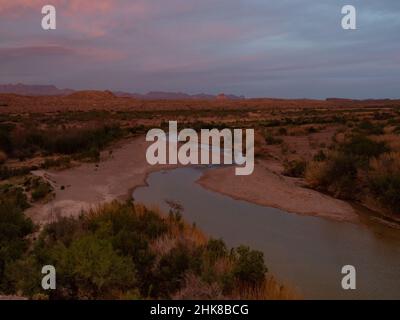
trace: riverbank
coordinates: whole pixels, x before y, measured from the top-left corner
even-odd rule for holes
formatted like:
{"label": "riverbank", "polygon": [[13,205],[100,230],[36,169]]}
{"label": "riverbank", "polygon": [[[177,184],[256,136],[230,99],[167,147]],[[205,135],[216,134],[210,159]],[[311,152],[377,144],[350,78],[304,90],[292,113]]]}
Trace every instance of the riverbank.
{"label": "riverbank", "polygon": [[236,176],[232,167],[219,168],[206,171],[204,175],[197,181],[203,187],[211,190],[231,197],[235,199],[243,200],[264,206],[272,207],[293,213],[316,216],[341,221],[351,222],[355,223],[359,222],[359,217],[351,205],[343,201],[328,196],[313,190],[302,187],[297,184],[295,179],[286,177],[279,174],[274,170],[274,163],[267,162],[266,160],[258,160],[255,165],[255,169],[252,175],[246,176]]}
{"label": "riverbank", "polygon": [[[55,191],[55,199],[45,204],[39,204],[27,210],[27,214],[37,223],[46,223],[60,216],[77,216],[84,210],[97,206],[115,199],[126,199],[130,197],[134,189],[146,184],[147,175],[152,172],[177,167],[172,165],[152,166],[147,163],[145,156],[148,143],[144,140],[144,136],[134,138],[120,142],[111,149],[102,152],[102,159],[98,164],[90,163],[84,163],[76,167],[60,171],[52,170],[45,171],[41,170],[33,173],[43,177],[52,184]],[[257,161],[254,173],[249,176],[236,176],[233,167],[226,167],[207,170],[198,182],[203,187],[219,193],[265,206],[273,207],[294,213],[323,217],[339,221],[358,222],[358,216],[350,204],[297,185],[291,178],[284,177],[275,172],[271,166],[265,161]]]}
{"label": "riverbank", "polygon": [[54,199],[45,204],[38,204],[30,208],[26,211],[27,215],[36,223],[44,224],[49,222],[60,216],[78,216],[81,212],[98,206],[116,199],[123,200],[130,198],[133,189],[146,184],[146,178],[149,173],[160,170],[169,169],[176,167],[171,165],[163,165],[152,166],[148,164],[145,157],[147,145],[144,136],[140,136],[119,142],[111,148],[102,152],[100,163],[84,163],[76,167],[63,170],[39,170],[32,173],[44,178],[51,184],[54,189],[55,195]]}

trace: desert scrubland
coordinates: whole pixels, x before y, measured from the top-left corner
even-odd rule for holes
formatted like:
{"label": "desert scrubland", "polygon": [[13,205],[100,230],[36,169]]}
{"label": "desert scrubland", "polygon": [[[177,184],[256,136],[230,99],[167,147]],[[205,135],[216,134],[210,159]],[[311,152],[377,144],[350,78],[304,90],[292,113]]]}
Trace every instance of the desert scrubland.
{"label": "desert scrubland", "polygon": [[[149,172],[168,168],[168,166],[151,167],[145,160],[146,143],[144,137],[150,128],[165,128],[170,120],[178,121],[181,128],[255,128],[256,165],[253,175],[240,177],[234,175],[231,167],[210,169],[198,182],[204,187],[233,197],[299,214],[313,215],[345,222],[362,223],[356,208],[363,207],[382,223],[398,228],[400,217],[400,100],[287,100],[277,99],[148,101],[115,96],[110,92],[85,91],[63,96],[44,96],[36,97],[0,94],[0,194],[1,204],[0,227],[5,230],[1,237],[0,292],[39,298],[49,298],[22,274],[32,274],[44,260],[49,259],[63,266],[61,287],[52,298],[180,298],[184,297],[235,298],[296,298],[296,294],[287,288],[281,287],[267,272],[262,255],[246,246],[230,250],[222,242],[209,238],[193,226],[188,226],[182,219],[179,205],[172,205],[169,213],[163,213],[129,202],[132,189],[144,184]],[[111,277],[111,266],[100,261],[111,261],[121,269],[120,278]],[[106,256],[94,263],[85,252],[101,252]],[[88,271],[95,263],[104,273],[99,276]],[[71,281],[67,279],[78,270],[84,272]],[[86,278],[81,288],[76,284],[83,274]],[[65,257],[71,257],[72,265],[63,262]],[[170,282],[171,274],[178,275]],[[98,277],[106,281],[100,285]]]}

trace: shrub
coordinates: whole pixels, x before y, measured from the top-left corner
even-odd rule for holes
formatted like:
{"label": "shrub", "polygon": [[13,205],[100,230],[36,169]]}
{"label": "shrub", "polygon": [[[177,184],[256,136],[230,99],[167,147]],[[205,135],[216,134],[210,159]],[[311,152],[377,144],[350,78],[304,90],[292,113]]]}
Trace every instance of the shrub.
{"label": "shrub", "polygon": [[[165,218],[158,213],[139,205],[133,205],[129,202],[121,203],[113,201],[76,219],[70,218],[62,218],[46,226],[40,235],[32,251],[21,257],[25,247],[16,255],[19,259],[6,264],[7,274],[1,287],[12,293],[18,291],[29,297],[47,297],[51,299],[92,299],[115,298],[168,298],[180,296],[185,297],[230,298],[239,291],[245,296],[254,289],[258,292],[265,293],[264,279],[267,269],[261,252],[251,250],[247,247],[240,247],[229,252],[222,240],[198,240],[205,236],[182,220]],[[40,285],[40,268],[45,264],[53,264],[57,269],[57,289],[49,293],[43,291]],[[170,239],[168,250],[157,250],[156,245],[164,242]]]}
{"label": "shrub", "polygon": [[171,294],[181,288],[184,275],[191,267],[192,262],[192,258],[189,249],[180,242],[175,248],[171,249],[169,253],[162,257],[158,264],[156,274],[155,276],[157,280],[154,284],[154,288],[151,295],[154,295],[168,298]]}
{"label": "shrub", "polygon": [[30,206],[27,200],[27,197],[24,192],[22,188],[20,187],[9,184],[5,184],[0,186],[0,202],[4,204],[7,203],[12,207],[16,207],[22,210],[29,208]]}
{"label": "shrub", "polygon": [[13,150],[13,144],[11,138],[11,133],[15,126],[14,125],[2,124],[0,126],[0,149],[6,153],[7,154],[11,154]]}
{"label": "shrub", "polygon": [[253,285],[259,284],[263,282],[265,278],[265,273],[269,270],[265,267],[264,262],[263,253],[259,251],[251,250],[246,246],[239,246],[234,252],[236,259],[235,264],[233,268],[233,273],[236,278],[240,281],[249,283]]}
{"label": "shrub", "polygon": [[368,120],[364,120],[359,123],[358,128],[360,130],[366,134],[371,135],[380,135],[384,133],[384,126],[380,124],[372,123],[372,122]]}
{"label": "shrub", "polygon": [[284,170],[283,174],[287,176],[294,177],[304,177],[304,175],[307,165],[305,161],[303,160],[294,160],[290,161],[285,161],[284,166]]}
{"label": "shrub", "polygon": [[6,179],[17,176],[22,176],[30,173],[30,171],[38,169],[35,166],[29,167],[11,168],[7,166],[0,166],[0,179]]}
{"label": "shrub", "polygon": [[[130,260],[117,254],[109,241],[101,239],[91,235],[88,235],[74,240],[68,249],[62,245],[56,245],[51,251],[50,255],[57,270],[57,294],[65,298],[102,298],[112,297],[112,290],[126,290],[135,286],[134,265]],[[64,296],[65,289],[69,289],[71,296]]]}
{"label": "shrub", "polygon": [[319,152],[318,153],[314,155],[313,160],[317,162],[321,162],[326,160],[327,158],[327,157],[323,150],[319,150]]}
{"label": "shrub", "polygon": [[52,192],[52,188],[50,184],[46,182],[41,182],[33,189],[31,194],[32,198],[33,201],[37,201],[44,198],[50,193]]}
{"label": "shrub", "polygon": [[379,204],[383,207],[388,209],[393,213],[400,214],[400,153],[389,153],[381,156],[380,158],[371,160],[371,169],[368,175],[368,183],[371,193],[376,197]]}
{"label": "shrub", "polygon": [[282,144],[283,140],[281,138],[277,138],[272,135],[272,133],[268,132],[267,132],[265,136],[265,140],[268,145],[273,145]]}
{"label": "shrub", "polygon": [[350,155],[342,153],[334,153],[325,162],[315,162],[308,166],[305,176],[310,186],[319,190],[327,192],[334,195],[336,197],[344,199],[351,199],[356,195],[357,187],[356,189],[357,171],[357,163],[355,158]]}
{"label": "shrub", "polygon": [[4,273],[6,266],[22,256],[28,247],[28,243],[26,239],[26,236],[33,232],[33,224],[31,220],[25,217],[21,209],[9,201],[5,202],[1,201],[0,204],[0,289],[7,290],[8,289],[3,281]]}
{"label": "shrub", "polygon": [[382,154],[389,151],[389,149],[385,143],[386,142],[377,142],[370,139],[364,135],[353,135],[350,140],[342,144],[339,148],[340,151],[347,155],[353,156],[357,160],[359,164],[364,164],[368,163],[368,160],[374,157],[377,157]]}
{"label": "shrub", "polygon": [[218,259],[227,256],[227,249],[225,244],[223,240],[221,239],[209,239],[208,244],[207,242],[206,248],[209,258],[214,262]]}
{"label": "shrub", "polygon": [[32,155],[36,152],[41,151],[47,154],[68,154],[87,153],[91,157],[97,156],[98,150],[104,147],[110,142],[121,137],[124,132],[119,126],[108,125],[91,128],[76,128],[48,129],[46,130],[34,128],[19,128],[9,132],[0,128],[0,148],[8,154],[18,158],[23,159]]}

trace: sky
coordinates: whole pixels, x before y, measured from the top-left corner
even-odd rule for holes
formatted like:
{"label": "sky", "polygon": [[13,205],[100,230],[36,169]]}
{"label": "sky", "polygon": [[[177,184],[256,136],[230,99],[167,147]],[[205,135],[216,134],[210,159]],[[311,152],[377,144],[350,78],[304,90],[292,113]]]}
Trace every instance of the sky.
{"label": "sky", "polygon": [[[60,88],[114,90],[143,93],[150,91],[164,91],[217,94],[222,92],[250,97],[318,98],[336,97],[349,98],[400,98],[400,0],[156,0],[0,0],[0,83],[53,84]],[[44,31],[41,27],[41,8],[47,4],[55,5],[57,15],[57,30]],[[341,8],[348,3],[357,8],[357,30],[343,30],[341,26]]]}

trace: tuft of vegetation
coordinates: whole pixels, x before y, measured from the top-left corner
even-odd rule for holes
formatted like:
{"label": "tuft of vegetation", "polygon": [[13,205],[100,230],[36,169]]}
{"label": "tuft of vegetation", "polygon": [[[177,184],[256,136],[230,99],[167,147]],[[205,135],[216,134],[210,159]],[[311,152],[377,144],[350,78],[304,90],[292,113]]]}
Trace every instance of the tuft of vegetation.
{"label": "tuft of vegetation", "polygon": [[370,160],[379,156],[390,150],[385,142],[377,142],[364,135],[357,134],[352,136],[347,140],[340,144],[337,149],[323,159],[322,155],[316,157],[312,163],[307,168],[305,175],[310,187],[331,194],[336,197],[347,200],[355,200],[364,187],[363,180],[360,176],[369,170],[369,166]]}
{"label": "tuft of vegetation", "polygon": [[[91,210],[78,218],[61,218],[45,227],[29,253],[24,246],[4,267],[7,271],[1,279],[1,291],[8,293],[20,292],[24,295],[32,298],[69,299],[137,299],[204,298],[208,299],[241,298],[250,298],[254,295],[271,298],[290,297],[289,291],[266,276],[267,270],[262,253],[243,246],[229,250],[221,239],[207,239],[196,227],[187,225],[178,213],[181,208],[174,206],[169,215],[165,216],[156,211],[129,202],[123,203],[114,201],[95,210]],[[55,265],[57,272],[57,289],[50,292],[43,291],[40,285],[40,268],[45,264]],[[28,227],[20,236],[32,232]]]}
{"label": "tuft of vegetation", "polygon": [[358,125],[357,130],[367,135],[380,135],[384,133],[384,125],[382,124],[374,123],[368,120],[362,120]]}
{"label": "tuft of vegetation", "polygon": [[305,172],[307,165],[307,163],[303,160],[292,160],[290,161],[285,161],[284,164],[284,169],[283,174],[287,176],[299,178],[300,177],[304,177]]}
{"label": "tuft of vegetation", "polygon": [[372,194],[380,205],[395,214],[400,214],[400,153],[388,153],[372,160],[370,165],[371,169],[368,174],[368,186]]}
{"label": "tuft of vegetation", "polygon": [[31,157],[38,152],[45,154],[59,154],[70,155],[82,153],[86,157],[97,158],[100,149],[104,148],[110,142],[123,136],[123,131],[119,126],[113,125],[104,125],[99,127],[87,128],[68,128],[50,129],[24,128],[12,129],[9,131],[0,128],[0,149],[4,151],[9,157],[19,158],[21,160]]}
{"label": "tuft of vegetation", "polygon": [[283,140],[280,138],[274,137],[274,136],[271,132],[267,132],[265,135],[265,140],[268,145],[278,145],[283,143]]}
{"label": "tuft of vegetation", "polygon": [[2,195],[0,202],[0,291],[8,292],[9,287],[6,278],[7,273],[6,270],[25,253],[28,248],[29,243],[26,238],[34,229],[32,221],[24,216],[23,211],[20,206],[23,201],[20,203],[17,199],[7,198],[5,201]]}

